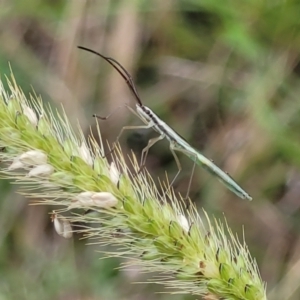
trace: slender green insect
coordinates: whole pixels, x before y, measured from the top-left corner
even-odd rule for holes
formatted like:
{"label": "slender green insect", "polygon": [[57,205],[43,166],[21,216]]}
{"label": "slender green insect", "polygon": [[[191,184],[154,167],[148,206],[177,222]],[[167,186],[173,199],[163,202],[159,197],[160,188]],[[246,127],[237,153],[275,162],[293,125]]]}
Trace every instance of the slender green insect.
{"label": "slender green insect", "polygon": [[[149,140],[148,145],[142,150],[141,166],[144,166],[149,149],[157,142],[165,138],[170,142],[170,150],[174,157],[178,168],[178,172],[170,185],[172,185],[182,169],[180,162],[175,152],[175,151],[183,153],[194,161],[194,165],[190,181],[187,195],[188,195],[195,165],[198,164],[220,180],[226,187],[242,199],[252,200],[252,197],[237,184],[227,173],[223,171],[210,160],[203,156],[199,151],[194,148],[183,138],[164,122],[149,108],[143,105],[131,76],[123,66],[113,58],[107,57],[95,51],[85,47],[79,46],[77,47],[79,48],[97,55],[101,57],[114,67],[123,78],[136,99],[136,112],[126,104],[124,105],[127,107],[141,119],[146,125],[140,126],[124,126],[117,138],[117,142],[124,130],[140,128],[152,128],[159,133],[158,137]],[[94,116],[102,119],[106,119],[110,117],[110,115],[106,117],[102,117],[95,115]]]}

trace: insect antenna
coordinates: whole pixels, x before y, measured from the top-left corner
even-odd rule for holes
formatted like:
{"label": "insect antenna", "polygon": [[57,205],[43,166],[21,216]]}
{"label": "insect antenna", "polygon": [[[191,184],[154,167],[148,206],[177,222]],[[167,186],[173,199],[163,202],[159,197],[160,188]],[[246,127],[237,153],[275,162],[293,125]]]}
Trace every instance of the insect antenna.
{"label": "insect antenna", "polygon": [[111,65],[112,65],[115,70],[120,74],[125,81],[131,92],[132,92],[136,99],[137,103],[141,106],[143,106],[142,102],[139,96],[133,80],[131,75],[129,73],[119,62],[112,58],[108,57],[105,56],[91,49],[81,46],[77,46],[78,48],[92,53],[97,55],[101,57],[105,60]]}

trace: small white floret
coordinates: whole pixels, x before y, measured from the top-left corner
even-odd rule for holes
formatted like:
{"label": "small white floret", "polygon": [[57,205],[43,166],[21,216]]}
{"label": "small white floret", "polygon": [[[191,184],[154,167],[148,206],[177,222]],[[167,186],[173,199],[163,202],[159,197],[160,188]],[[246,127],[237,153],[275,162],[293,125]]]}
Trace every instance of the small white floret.
{"label": "small white floret", "polygon": [[19,157],[16,157],[13,161],[11,165],[8,168],[8,170],[13,170],[17,169],[22,168],[25,166],[19,159]]}
{"label": "small white floret", "polygon": [[113,207],[117,205],[118,201],[111,193],[107,192],[94,192],[86,191],[88,192],[83,192],[77,195],[74,199],[69,207],[69,209],[73,208],[88,207],[94,207],[92,206],[103,208],[109,208]]}
{"label": "small white floret", "polygon": [[96,207],[97,206],[103,208],[109,208],[114,207],[117,205],[118,201],[113,194],[112,194],[108,192],[97,192],[99,193],[95,193],[92,197],[92,199]]}
{"label": "small white floret", "polygon": [[88,147],[87,146],[85,142],[83,142],[80,147],[79,150],[79,154],[82,159],[89,165],[92,166],[93,164],[93,160]]}
{"label": "small white floret", "polygon": [[45,165],[41,165],[37,166],[30,170],[27,176],[30,177],[38,177],[36,176],[48,177],[54,172],[54,168],[51,165],[47,164],[43,164]]}
{"label": "small white floret", "polygon": [[83,205],[81,206],[92,206],[93,204],[92,197],[91,199],[92,195],[96,192],[92,192],[88,191],[87,192],[83,192],[79,194],[75,197],[75,201],[76,201],[81,204]]}
{"label": "small white floret", "polygon": [[120,178],[120,174],[117,168],[115,163],[113,162],[112,162],[109,169],[109,173],[111,181],[116,185],[118,184]]}
{"label": "small white floret", "polygon": [[61,236],[67,239],[67,238],[71,238],[73,234],[72,231],[71,223],[65,218],[62,216],[55,213],[55,211],[53,211],[52,217],[51,217],[54,224],[55,231]]}
{"label": "small white floret", "polygon": [[178,217],[178,221],[182,228],[187,232],[189,231],[189,224],[187,219],[184,215],[180,214]]}
{"label": "small white floret", "polygon": [[39,165],[46,164],[47,162],[47,155],[41,151],[37,150],[31,150],[24,153],[19,156],[19,160],[24,164],[29,165]]}
{"label": "small white floret", "polygon": [[35,112],[30,107],[26,105],[23,105],[23,113],[28,119],[33,126],[36,126],[38,122],[38,119]]}

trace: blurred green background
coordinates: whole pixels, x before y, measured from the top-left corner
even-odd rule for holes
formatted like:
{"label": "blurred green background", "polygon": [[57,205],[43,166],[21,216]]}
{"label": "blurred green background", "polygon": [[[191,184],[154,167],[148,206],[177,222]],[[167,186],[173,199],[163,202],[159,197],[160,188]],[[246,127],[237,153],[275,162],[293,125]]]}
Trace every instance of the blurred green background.
{"label": "blurred green background", "polygon": [[[277,1],[249,0],[219,1],[215,0],[157,1],[119,1],[1,0],[0,5],[0,75],[9,74],[9,62],[18,83],[27,95],[34,89],[44,100],[60,110],[62,104],[74,127],[78,119],[85,133],[95,126],[94,113],[105,116],[124,103],[135,105],[134,100],[120,76],[105,62],[98,57],[78,49],[77,45],[85,46],[115,58],[132,73],[144,104],[148,106],[191,143],[223,169],[229,172],[254,199],[251,203],[239,199],[203,170],[197,166],[190,195],[198,208],[204,207],[210,215],[222,218],[224,213],[230,227],[243,239],[242,227],[252,256],[256,258],[263,280],[267,282],[269,299],[300,299],[300,117],[300,63],[300,0]],[[122,261],[114,259],[101,260],[98,246],[89,246],[77,236],[71,241],[60,238],[53,230],[49,215],[51,207],[28,206],[28,201],[18,194],[15,186],[2,179],[0,183],[0,299],[197,299],[192,296],[156,294],[166,290],[155,284],[131,284],[138,281],[147,281],[148,276],[138,270],[117,269]],[[177,168],[166,141],[162,141],[152,148],[147,159],[147,166],[153,177],[164,177],[167,170],[170,178],[176,174]],[[101,123],[103,139],[113,143],[122,126],[138,125],[142,122],[123,108],[107,121]],[[138,156],[149,139],[157,135],[151,130],[127,131],[120,141],[125,153],[133,149]],[[175,185],[176,191],[185,193],[193,163],[180,154],[183,169]]]}

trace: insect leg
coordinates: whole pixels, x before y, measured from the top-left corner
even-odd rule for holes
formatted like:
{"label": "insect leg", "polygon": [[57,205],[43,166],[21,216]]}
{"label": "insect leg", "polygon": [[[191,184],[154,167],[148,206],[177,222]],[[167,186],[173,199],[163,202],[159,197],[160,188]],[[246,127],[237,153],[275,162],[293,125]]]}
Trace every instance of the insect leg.
{"label": "insect leg", "polygon": [[114,109],[110,114],[104,117],[100,116],[96,114],[93,115],[93,117],[106,121],[104,120],[107,120],[118,111],[122,108],[127,108],[130,112],[134,114],[140,118],[140,117],[136,112],[136,111],[131,108],[126,102],[125,104],[123,104]]}
{"label": "insect leg", "polygon": [[122,135],[125,130],[143,129],[147,129],[152,127],[153,126],[152,123],[150,123],[147,125],[131,126],[125,126],[122,128],[115,141],[112,148],[110,149],[109,153],[112,153],[115,149],[117,146],[118,142]]}
{"label": "insect leg", "polygon": [[108,120],[108,119],[122,108],[125,107],[127,107],[127,104],[124,104],[117,107],[117,108],[113,110],[110,114],[104,117],[100,116],[96,114],[93,114],[93,118],[94,117],[98,119],[104,120]]}
{"label": "insect leg", "polygon": [[[181,165],[179,169],[178,161],[179,163],[178,158],[174,151],[180,152],[185,154],[188,155],[194,155],[194,157],[193,162],[194,162],[191,175],[189,181],[188,187],[186,195],[184,199],[188,200],[191,185],[194,173],[196,162],[196,155],[193,153],[187,150],[183,149],[179,147],[175,147],[177,146],[173,143],[174,144],[170,144],[170,150],[171,150],[174,157],[179,170],[178,172],[177,173],[171,184],[172,185],[179,174],[181,170]],[[177,157],[177,161],[176,159]]]}
{"label": "insect leg", "polygon": [[[114,151],[121,136],[125,130],[142,129],[147,129],[152,127],[154,123],[150,122],[148,124],[144,125],[128,126],[124,126],[121,130],[116,139],[112,147],[109,152],[104,156],[106,156]],[[126,103],[125,104],[118,106],[115,110],[105,117],[104,117],[94,114],[93,117],[95,117],[98,119],[104,120],[104,121],[108,119],[115,113],[120,109],[124,107],[128,109],[129,111],[137,116],[143,121],[137,113]]]}
{"label": "insect leg", "polygon": [[156,143],[161,140],[165,137],[165,135],[161,135],[155,138],[153,138],[149,140],[147,145],[142,151],[140,167],[140,172],[145,165],[146,161],[146,160],[148,153],[149,149]]}
{"label": "insect leg", "polygon": [[176,148],[175,144],[171,142],[170,145],[170,150],[175,160],[176,164],[178,168],[178,171],[172,181],[170,185],[170,187],[173,185],[178,176],[182,169],[181,164],[177,155],[174,150],[176,150]]}

